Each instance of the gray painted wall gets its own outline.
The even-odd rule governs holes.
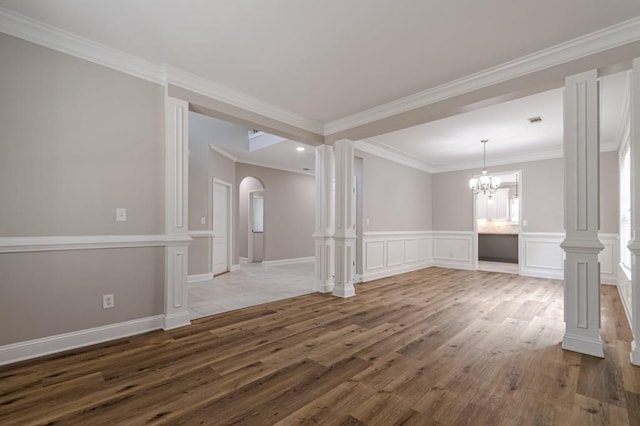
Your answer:
[[[0,300],[0,345],[13,343],[161,314],[164,310],[164,247],[147,247],[143,248],[132,248],[21,253],[6,253],[0,255],[0,282],[2,286],[2,296]],[[106,310],[102,309],[102,294],[114,293],[116,307]]]
[[[491,167],[488,168],[490,173],[522,170],[522,218],[528,221],[528,225],[521,232],[564,232],[564,202],[563,197],[564,173],[563,158],[553,159]],[[473,220],[472,195],[468,188],[468,180],[479,172],[479,168],[467,170],[433,174],[433,229],[440,231],[473,231]],[[601,231],[606,232],[617,233],[618,225],[618,192],[617,188],[618,174],[617,156],[615,152],[601,154]]]
[[[163,87],[0,33],[0,50],[2,54],[2,71],[0,75],[0,137],[3,152],[0,156],[0,236],[95,235],[108,234],[156,234],[164,232],[164,112]],[[115,207],[127,207],[127,222],[115,222]]]
[[[428,173],[406,166],[360,151],[356,151],[357,156],[363,158],[363,204],[364,232],[379,231],[423,231],[432,229],[432,175]]]
[[[224,156],[210,149],[210,144],[221,138],[234,141],[239,144],[248,143],[248,134],[246,128],[192,112],[189,112],[189,230],[210,230],[212,226],[212,204],[213,178],[221,180],[232,185],[232,194],[235,187],[235,162]],[[194,238],[189,250],[189,275],[208,273],[211,269],[211,249],[210,238],[206,237]],[[233,257],[232,264],[238,264],[236,237],[231,239]],[[232,216],[232,234],[237,235],[237,215],[235,210]],[[205,224],[201,223],[201,217],[205,217]]]
[[[0,195],[0,236],[58,236],[136,234],[163,234],[164,228],[164,112],[162,87],[128,75],[5,35],[1,33],[2,71],[0,75]],[[45,252],[0,254],[0,345],[162,314],[164,299],[164,248],[114,248],[99,250],[72,250]],[[102,294],[115,294],[115,309],[102,310]],[[127,207],[127,222],[115,222],[115,207]]]
[[[315,180],[312,176],[240,163],[236,163],[236,182],[241,182],[245,177],[250,176],[257,178],[264,184],[264,243],[265,247],[264,260],[274,260],[314,256],[314,242],[312,236],[315,224]],[[237,189],[234,196],[239,198]]]

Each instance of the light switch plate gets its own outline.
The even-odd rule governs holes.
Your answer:
[[[127,219],[127,213],[126,208],[116,208],[116,221],[119,222],[125,222]]]
[[[207,222],[206,221],[205,217],[201,217],[200,223],[203,225]]]
[[[522,224],[524,228],[525,227],[528,225],[528,221],[527,220],[523,220]]]

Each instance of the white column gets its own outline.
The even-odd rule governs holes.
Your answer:
[[[561,245],[566,254],[564,269],[565,283],[564,301],[566,330],[563,340],[562,348],[599,357],[604,357],[603,347],[600,337],[600,267],[597,254],[605,247],[598,240],[599,218],[599,105],[597,70],[592,70],[566,78],[564,93],[564,115],[565,219],[566,238]]]
[[[166,120],[165,120],[165,230],[167,242],[165,250],[165,320],[164,329],[170,329],[190,324],[188,306],[187,280],[188,266],[188,247],[191,241],[188,230],[188,102],[166,96],[165,101]]]
[[[340,140],[335,142],[335,230],[334,234],[335,252],[335,285],[332,293],[337,297],[347,298],[356,295],[353,280],[355,270],[355,253],[356,243],[355,220],[354,152],[353,141],[347,140]]]
[[[313,235],[315,242],[315,290],[324,293],[332,292],[334,288],[335,260],[333,235],[334,231],[334,219],[335,215],[334,202],[334,156],[333,147],[328,145],[320,145],[315,148],[315,181],[316,185],[315,226],[315,231]]]
[[[633,62],[631,81],[630,127],[631,131],[630,136],[631,189],[632,231],[632,240],[628,246],[632,256],[632,281],[631,326],[634,339],[631,344],[631,352],[630,356],[632,364],[640,366],[640,242],[640,58],[636,58]]]

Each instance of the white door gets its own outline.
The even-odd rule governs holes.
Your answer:
[[[229,188],[225,185],[218,183],[214,183],[213,206],[213,273],[216,275],[229,271],[228,262],[229,226]]]

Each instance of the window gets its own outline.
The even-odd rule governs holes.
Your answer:
[[[630,271],[631,269],[631,253],[627,246],[631,240],[631,232],[632,228],[631,217],[631,186],[630,163],[630,155],[629,144],[623,150],[621,158],[620,169],[620,238],[621,245],[620,249],[622,265]]]

